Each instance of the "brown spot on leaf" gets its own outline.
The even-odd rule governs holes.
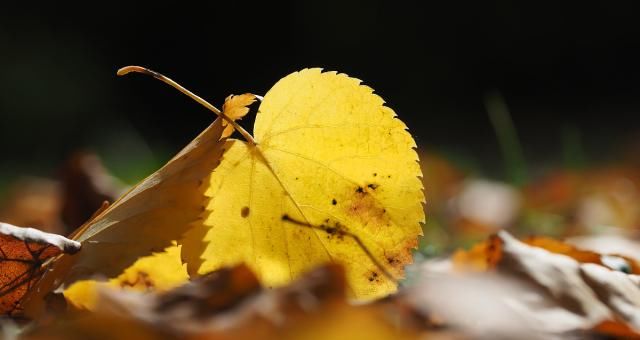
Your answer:
[[[245,218],[249,216],[250,212],[250,208],[247,206],[245,206],[241,208],[241,217]]]
[[[391,224],[390,219],[383,206],[376,199],[373,195],[374,191],[375,185],[368,185],[365,187],[358,186],[354,194],[350,194],[351,198],[342,204],[344,207],[348,215],[354,218],[364,225],[375,227],[387,226]]]
[[[155,283],[151,278],[148,273],[139,271],[136,276],[133,280],[127,280],[120,283],[121,288],[130,287],[140,287],[146,290],[150,290],[155,287]]]
[[[385,252],[386,263],[390,266],[386,268],[391,272],[400,277],[403,276],[404,267],[408,264],[413,263],[412,249],[415,249],[417,245],[417,239],[410,239],[403,242],[401,246],[399,246],[394,250]]]
[[[375,190],[378,186],[377,184],[371,183],[372,184],[368,184],[367,187],[373,190]]]
[[[335,199],[336,198],[332,199],[332,205],[336,205],[337,204],[337,200]]]

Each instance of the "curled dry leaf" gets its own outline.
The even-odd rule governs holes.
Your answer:
[[[630,278],[630,276],[621,272],[611,270],[601,266],[592,264],[585,264],[581,266],[583,278],[595,292],[600,299],[622,320],[634,329],[640,330],[640,290],[639,285]]]
[[[407,313],[404,306],[391,300],[367,305],[352,305],[346,301],[345,296],[347,289],[344,272],[339,266],[329,265],[315,269],[289,285],[271,290],[262,288],[249,268],[243,265],[232,268],[225,268],[200,277],[189,283],[162,294],[154,293],[144,294],[132,291],[116,291],[106,288],[101,296],[101,302],[95,312],[80,318],[60,321],[55,325],[36,329],[25,335],[25,339],[50,339],[78,337],[85,334],[99,335],[105,338],[126,338],[141,337],[149,339],[335,339],[417,339],[427,337],[431,338],[452,339],[463,338],[453,333],[418,324],[410,325],[396,317],[402,313]]]
[[[566,242],[578,248],[604,254],[618,254],[626,258],[635,259],[640,259],[640,242],[637,241],[637,235],[634,233],[625,233],[623,230],[611,228],[606,230],[601,234],[586,236],[572,237],[566,240]]]
[[[42,309],[43,296],[62,284],[67,284],[94,276],[115,277],[139,258],[162,250],[171,245],[172,241],[179,239],[188,229],[202,222],[205,201],[204,192],[207,187],[206,179],[219,162],[223,149],[224,141],[220,140],[223,129],[221,119],[217,119],[188,145],[164,166],[135,186],[110,206],[98,214],[73,233],[71,238],[83,244],[83,251],[75,255],[64,255],[52,263],[51,267],[38,283],[37,289],[33,289],[27,297],[26,306],[30,315],[37,315]]]
[[[585,250],[564,242],[545,237],[531,237],[524,240],[524,242],[530,245],[548,250],[554,253],[566,255],[582,263],[593,263],[605,266],[615,270],[623,271],[627,273],[640,274],[640,265],[635,259],[615,253],[602,254],[589,250]]]
[[[236,140],[228,140],[222,163],[212,174],[207,194],[211,199],[207,207],[210,214],[203,225],[188,233],[183,253],[191,273],[201,274],[226,266],[246,262],[266,286],[283,285],[319,264],[337,262],[345,266],[351,296],[364,299],[382,296],[396,290],[396,281],[386,276],[385,272],[400,278],[421,233],[420,222],[424,221],[422,184],[414,140],[395,114],[373,90],[347,75],[313,69],[305,69],[282,78],[265,96],[259,108],[254,129],[255,144]]]
[[[506,280],[517,280],[520,293],[507,296],[506,289],[495,296],[495,303],[485,301],[484,308],[493,308],[501,301],[511,301],[510,310],[527,323],[545,334],[566,335],[571,332],[590,334],[623,334],[627,330],[630,335],[637,336],[640,329],[640,281],[639,276],[627,273],[632,266],[627,265],[626,269],[614,263],[628,263],[625,258],[585,251],[552,239],[536,238],[520,242],[505,232],[500,232],[487,242],[477,245],[468,252],[459,252],[453,257],[454,269],[467,275],[457,276],[456,280],[467,280],[458,284],[469,288],[464,294],[484,294],[470,287],[478,287],[469,281],[469,268],[477,272],[488,271],[485,275],[491,275],[497,278],[493,286],[497,286]],[[423,285],[417,285],[433,296],[446,296],[444,289],[434,289],[434,280],[423,280]],[[466,324],[458,317],[448,319],[452,322]],[[446,307],[452,309],[462,308],[461,304],[451,304]],[[453,287],[447,284],[447,289]]]
[[[417,311],[423,318],[427,319],[436,315],[443,325],[457,330],[468,338],[475,339],[481,338],[486,339],[550,339],[551,333],[537,327],[542,322],[541,317],[545,315],[542,310],[532,312],[528,310],[514,310],[514,302],[521,303],[524,297],[529,297],[527,304],[533,304],[542,305],[545,301],[543,295],[534,295],[540,292],[531,284],[526,284],[518,280],[494,273],[469,273],[465,275],[456,275],[438,270],[433,271],[430,264],[421,269],[420,277],[415,284],[401,292],[398,298]],[[554,318],[563,317],[559,313],[555,313]]]
[[[600,254],[596,252],[579,248],[571,244],[546,237],[535,236],[535,237],[524,238],[523,242],[531,246],[544,249],[553,253],[565,255],[570,257],[581,263],[593,263],[605,266],[612,269],[634,274],[640,274],[640,264],[634,259],[630,257],[616,254]],[[468,250],[457,250],[452,257],[453,266],[459,270],[463,271],[467,270],[480,271],[484,271],[495,266],[502,256],[501,249],[501,244],[495,236],[473,246]]]
[[[497,236],[502,245],[502,259],[497,263],[497,267],[500,272],[513,274],[530,281],[543,288],[557,303],[582,320],[586,326],[591,327],[604,320],[611,319],[613,315],[598,298],[586,282],[582,279],[580,263],[567,256],[554,254],[542,248],[532,247],[520,242],[505,232],[500,232]]]
[[[38,279],[42,271],[41,265],[47,260],[63,253],[73,254],[80,250],[80,243],[68,239],[59,235],[47,233],[36,229],[18,227],[5,223],[0,223],[0,315],[19,315],[22,311],[21,301],[23,297]]]

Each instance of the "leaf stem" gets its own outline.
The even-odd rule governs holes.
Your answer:
[[[238,131],[245,139],[248,143],[254,146],[257,144],[252,136],[243,128],[233,120],[227,116],[221,111],[207,101],[188,90],[176,82],[160,73],[144,67],[138,66],[127,66],[120,68],[117,72],[117,76],[123,76],[129,73],[134,72],[140,73],[151,76],[173,87],[182,93],[186,95],[211,111],[226,121]]]
[[[282,220],[299,226],[308,227],[314,229],[320,230],[330,234],[338,232],[345,236],[351,237],[356,243],[364,252],[368,258],[372,261],[375,266],[379,268],[383,275],[393,282],[397,284],[398,280],[382,265],[365,245],[361,239],[355,234],[346,230],[336,230],[323,225],[317,226],[309,223],[296,220],[285,214],[282,216]]]

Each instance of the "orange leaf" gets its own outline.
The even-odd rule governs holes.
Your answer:
[[[455,270],[462,271],[483,272],[493,268],[501,261],[502,255],[502,243],[496,235],[491,235],[488,240],[478,243],[468,250],[457,250],[452,256],[452,263]]]
[[[252,94],[247,93],[240,95],[231,95],[226,98],[222,108],[224,114],[231,119],[235,121],[240,120],[250,111],[248,106],[255,102],[256,96]],[[227,120],[223,121],[223,126],[225,126],[222,136],[222,138],[229,137],[234,131],[234,127],[228,124]]]
[[[565,255],[570,257],[581,263],[592,263],[611,268],[610,264],[605,262],[606,256],[612,255],[625,260],[629,267],[627,272],[633,274],[640,274],[640,265],[633,259],[615,254],[602,254],[587,250],[583,250],[569,244],[551,238],[537,236],[539,237],[533,237],[523,240],[523,242],[529,245],[545,249],[553,253]]]
[[[614,254],[602,254],[591,251],[578,248],[570,244],[561,241],[546,237],[538,236],[533,236],[521,241],[530,246],[541,248],[553,253],[568,256],[581,263],[592,263],[601,265],[609,268],[626,272],[632,274],[640,274],[640,263],[633,259],[625,256]],[[494,235],[487,240],[476,244],[468,250],[457,250],[452,256],[452,263],[455,269],[459,271],[463,271],[482,272],[495,267],[501,260],[502,254],[500,239]],[[628,267],[623,270],[612,266],[608,258],[617,258]]]
[[[603,321],[591,330],[597,335],[603,338],[635,339],[640,339],[640,334],[636,331],[631,328],[627,325],[621,322],[615,321]]]
[[[80,248],[80,244],[55,234],[46,233],[32,228],[22,228],[0,222],[0,315],[19,315],[22,310],[20,302],[32,285],[38,280],[42,265],[45,260],[63,253],[76,253]]]

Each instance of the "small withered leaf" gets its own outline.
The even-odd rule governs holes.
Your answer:
[[[36,229],[19,227],[0,222],[0,314],[16,316],[22,314],[22,299],[28,291],[39,279],[43,269],[42,264],[47,260],[63,253],[73,254],[78,252],[81,248],[80,243],[68,239],[59,235],[43,232]]]

